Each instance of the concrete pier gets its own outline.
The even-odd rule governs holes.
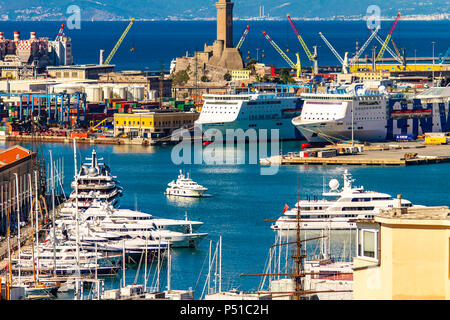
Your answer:
[[[278,156],[274,156],[270,158],[265,158],[260,160],[261,165],[279,164],[284,165],[340,165],[381,166],[403,166],[412,165],[433,164],[450,162],[450,145],[424,145],[423,142],[391,142],[389,143],[379,143],[364,147],[364,151],[358,154],[346,155],[341,155],[333,157],[324,158],[316,157],[301,157],[293,154]]]

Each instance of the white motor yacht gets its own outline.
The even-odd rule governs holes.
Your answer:
[[[174,196],[193,197],[202,197],[208,189],[205,187],[200,185],[194,181],[189,177],[189,172],[186,177],[180,169],[177,181],[174,180],[169,183],[167,188],[165,192],[166,195]]]
[[[304,230],[334,229],[356,229],[355,219],[368,219],[372,218],[379,213],[381,209],[391,208],[398,205],[399,200],[393,198],[388,194],[371,191],[367,191],[362,187],[355,187],[351,184],[355,181],[346,169],[343,175],[344,181],[344,187],[339,191],[339,181],[333,178],[329,183],[330,190],[323,193],[324,199],[304,200],[300,200],[295,207],[285,211],[283,215],[270,227],[274,230],[293,230],[297,229],[297,217],[299,211],[300,213],[300,228]],[[400,203],[402,207],[422,207],[420,206],[413,206],[411,202],[403,199]]]

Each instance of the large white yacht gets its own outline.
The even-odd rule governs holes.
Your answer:
[[[85,209],[89,207],[90,203],[94,200],[103,201],[109,204],[116,206],[118,205],[118,199],[122,194],[122,187],[120,187],[116,176],[112,176],[110,167],[101,162],[104,158],[99,158],[94,148],[90,158],[85,159],[91,162],[82,164],[78,174],[78,207],[81,209]],[[76,182],[74,180],[71,185],[73,190],[70,195],[69,201],[66,203],[64,212],[72,212],[75,207],[76,192],[75,187]]]
[[[208,189],[205,187],[200,185],[194,181],[190,177],[188,172],[186,177],[180,169],[177,181],[174,180],[168,183],[168,187],[165,192],[166,195],[172,196],[195,197],[202,197]]]
[[[450,87],[432,88],[417,95],[404,93],[388,94],[382,86],[377,90],[365,89],[363,84],[353,84],[346,87],[334,89],[326,93],[306,93],[301,95],[304,102],[302,114],[291,121],[310,143],[322,143],[343,140],[350,140],[353,135],[354,140],[367,141],[378,141],[393,140],[396,134],[404,135],[408,134],[417,136],[429,132],[446,132],[450,130],[449,114],[450,94]]]
[[[393,198],[388,194],[371,191],[367,191],[362,187],[355,187],[351,184],[355,181],[346,169],[343,175],[344,181],[344,187],[339,191],[339,181],[333,178],[329,183],[330,190],[327,192],[323,192],[324,199],[316,199],[300,200],[295,207],[285,211],[283,215],[270,227],[274,230],[297,230],[297,217],[299,211],[300,213],[300,228],[304,230],[337,229],[356,229],[355,219],[368,219],[372,218],[379,213],[381,209],[391,208],[399,205],[399,200]],[[401,207],[413,207],[412,203],[407,200],[400,200]]]
[[[236,140],[238,142],[246,142],[237,137],[235,138],[234,134],[236,129],[242,129],[244,132],[249,129],[254,129],[257,135],[256,140],[268,140],[271,136],[271,129],[279,130],[279,140],[288,140],[301,139],[302,137],[299,131],[291,124],[291,120],[296,116],[300,115],[303,103],[302,99],[294,94],[281,91],[277,89],[275,92],[264,92],[256,90],[252,92],[229,94],[207,94],[203,95],[204,104],[199,117],[195,124],[200,127],[207,137],[212,135],[216,141],[217,139],[216,133],[220,133],[223,139],[227,141]],[[260,129],[267,129],[267,137],[258,135]],[[232,129],[231,134],[227,134],[227,129]]]
[[[77,254],[75,243],[70,241],[59,243],[54,246],[51,241],[48,241],[33,247],[34,253],[30,247],[22,252],[19,259],[13,259],[12,271],[18,271],[20,266],[21,272],[29,273],[33,271],[33,265],[42,273],[51,273],[55,269],[57,274],[75,274],[79,268],[80,273],[93,273],[96,269],[98,273],[109,273],[116,272],[118,268],[117,265],[122,255],[105,255],[99,252],[95,252],[86,250],[81,246],[79,248],[79,253]]]
[[[196,247],[202,239],[206,237],[208,233],[199,233],[194,231],[204,223],[186,220],[157,219],[148,214],[136,211],[117,209],[104,204],[97,207],[92,207],[83,212],[78,228],[80,241],[84,243],[97,244],[101,252],[112,248],[112,244],[125,239],[127,240],[140,238],[148,241],[149,250],[158,249],[158,243],[169,243],[173,248],[184,247]],[[71,218],[57,221],[57,229],[60,237],[66,240],[76,240],[76,222]]]

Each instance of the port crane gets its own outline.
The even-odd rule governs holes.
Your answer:
[[[313,73],[316,74],[318,73],[318,68],[317,51],[317,47],[313,47],[315,48],[315,50],[314,54],[311,53],[296,27],[289,15],[288,13],[287,16],[289,22],[305,52],[309,60],[313,62]]]
[[[387,44],[386,47],[387,48],[385,48],[392,57],[398,62],[402,64],[403,64],[403,60],[399,51],[392,39],[391,40],[391,41],[393,44],[396,51],[396,53],[393,52]],[[375,38],[381,45],[385,45],[384,44],[383,40],[378,36],[380,35],[376,35]]]
[[[440,64],[444,64],[446,60],[446,59],[450,54],[450,47],[449,47],[444,55],[440,57],[439,61],[437,62]]]
[[[62,37],[64,34],[64,29],[65,25],[64,22],[61,26],[61,27],[58,32],[57,37],[56,35],[55,41],[60,41]]]
[[[345,52],[345,55],[343,59],[340,55],[334,48],[331,44],[321,32],[319,32],[320,37],[321,37],[326,44],[336,57],[338,59],[342,66],[342,69],[344,73],[348,73],[348,52]]]
[[[110,53],[107,58],[103,63],[104,65],[108,65],[114,56],[117,50],[120,46],[123,40],[132,26],[135,19],[133,17],[125,30]]]
[[[392,35],[395,29],[400,18],[401,13],[399,11],[398,14],[394,22],[386,39],[383,44],[381,49],[377,57],[376,56],[376,61],[380,60],[383,56],[387,46],[391,40]]]
[[[237,45],[236,48],[237,49],[239,50],[240,49],[242,45],[245,40],[250,28],[250,25],[247,25],[247,26]]]
[[[301,65],[299,55],[300,54],[296,53],[297,61],[295,65],[292,61],[279,47],[269,36],[265,31],[261,31],[264,35],[264,36],[275,49],[283,58],[289,65],[292,68],[296,70],[296,77],[300,79],[301,73]]]
[[[374,30],[373,29],[372,33],[368,39],[360,49],[355,55],[355,56],[350,59],[349,61],[349,65],[353,65],[357,63],[357,61],[361,55],[373,39],[377,34],[380,28],[379,26]]]

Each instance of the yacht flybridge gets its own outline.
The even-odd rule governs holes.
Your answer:
[[[174,196],[193,197],[202,197],[208,189],[206,187],[202,186],[195,182],[189,177],[189,172],[186,177],[180,169],[177,181],[171,181],[168,185],[168,187],[165,192],[166,195]]]
[[[297,217],[299,211],[300,213],[300,228],[307,230],[334,229],[356,229],[355,219],[367,219],[372,218],[383,209],[395,207],[399,205],[399,200],[393,198],[388,194],[371,191],[367,191],[362,187],[356,187],[351,184],[355,181],[346,169],[343,175],[344,183],[343,189],[339,190],[339,181],[333,178],[329,183],[329,191],[322,194],[325,199],[319,200],[300,200],[295,207],[285,211],[283,215],[270,227],[274,230],[297,230]],[[411,202],[407,200],[400,200],[401,207],[421,207],[419,206],[413,206]]]

